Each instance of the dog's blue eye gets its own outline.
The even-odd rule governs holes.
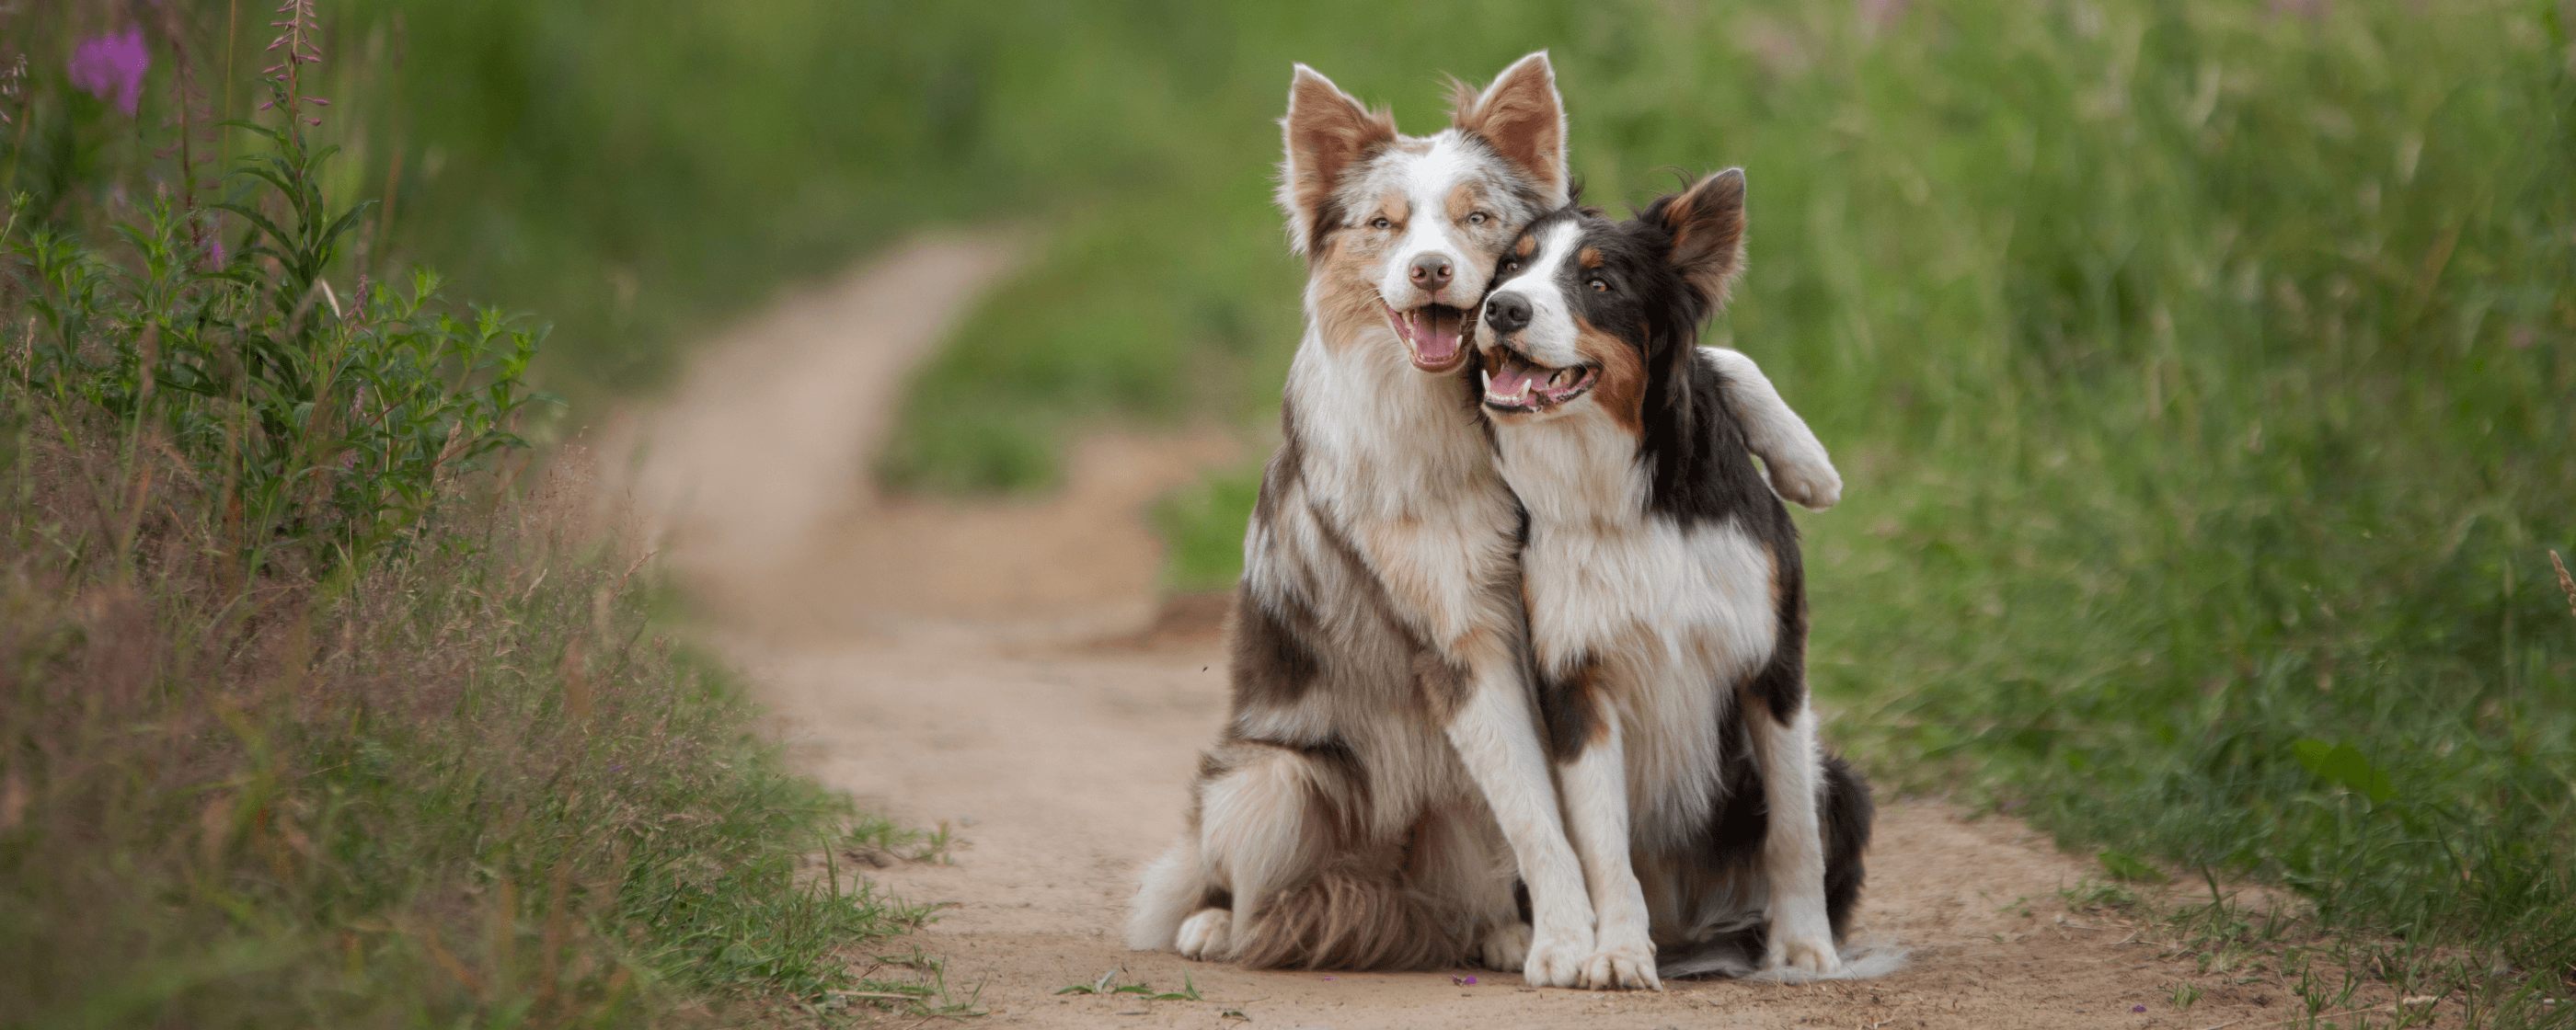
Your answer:
[[[1383,230],[1391,227],[1391,222],[1388,218],[1380,217],[1375,219],[1370,223],[1371,227]]]
[[[1474,212],[1467,217],[1470,224],[1480,225],[1489,220],[1489,216],[1481,212]]]

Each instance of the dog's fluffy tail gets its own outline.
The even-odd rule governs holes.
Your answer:
[[[1382,863],[1337,862],[1313,873],[1304,883],[1266,899],[1248,926],[1237,928],[1237,960],[1246,968],[1279,968],[1377,970],[1446,969],[1464,964],[1467,948],[1465,927],[1451,925],[1441,909],[1402,882],[1401,876]]]
[[[1126,932],[1127,947],[1141,951],[1174,949],[1180,925],[1205,902],[1206,890],[1197,841],[1193,835],[1184,835],[1143,873],[1139,889],[1132,900]]]

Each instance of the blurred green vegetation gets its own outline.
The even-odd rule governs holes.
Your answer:
[[[2548,549],[2576,550],[2576,54],[2565,0],[2446,4],[2128,0],[1589,5],[907,4],[620,5],[596,0],[362,0],[338,29],[349,191],[391,196],[391,242],[360,246],[374,268],[422,258],[457,276],[460,291],[559,320],[536,374],[575,400],[658,383],[683,341],[914,226],[962,219],[1043,227],[1043,250],[918,377],[881,472],[898,487],[974,492],[1045,486],[1069,427],[1086,420],[1264,422],[1298,331],[1299,280],[1267,198],[1289,61],[1307,61],[1419,132],[1440,125],[1443,71],[1482,80],[1528,49],[1551,47],[1571,109],[1575,161],[1596,204],[1639,203],[1694,171],[1741,164],[1751,176],[1751,273],[1709,340],[1751,353],[1834,449],[1851,482],[1842,508],[1807,520],[1817,626],[1811,662],[1841,743],[1889,785],[1943,789],[2036,819],[2066,840],[2291,884],[2331,919],[2433,954],[2473,943],[2502,1025],[2550,1020],[2538,997],[2575,994],[2576,854],[2576,624],[2548,569]],[[1239,470],[1179,494],[1159,512],[1180,587],[1230,580],[1248,495]],[[130,142],[27,132],[25,189],[110,191],[96,176]],[[244,26],[238,60],[256,58],[256,12],[201,0],[189,18]]]
[[[366,181],[328,162],[330,138],[364,139],[324,113],[289,77],[236,84],[280,104],[228,140],[246,175],[220,188],[208,84],[190,74],[223,52],[186,8],[0,11],[0,166],[13,190],[0,243],[0,668],[0,1026],[657,1026],[744,1022],[844,1025],[890,1009],[921,1016],[970,1014],[926,955],[853,966],[854,951],[920,927],[932,910],[889,900],[833,857],[848,848],[929,861],[948,839],[898,827],[800,773],[752,730],[757,711],[722,668],[667,634],[673,593],[645,561],[580,526],[586,480],[536,477],[510,456],[540,335],[495,311],[439,303],[427,271],[395,290],[367,275],[394,248],[364,204]],[[351,80],[331,65],[305,65],[304,87]]]
[[[1596,203],[1640,203],[1687,173],[1742,164],[1751,178],[1751,273],[1709,340],[1753,354],[1836,450],[1852,481],[1844,507],[1808,521],[1816,613],[1815,686],[1840,713],[1834,736],[1892,787],[1939,789],[2034,818],[2072,844],[2112,844],[2178,865],[2287,883],[2336,925],[2389,935],[2392,967],[2430,969],[2439,945],[2475,942],[2510,974],[2462,973],[2508,1024],[2565,1020],[2535,999],[2576,989],[2576,622],[2547,562],[2576,537],[2576,88],[2564,5],[2231,5],[2140,2],[1591,7],[1579,15],[1486,7],[1472,17],[1361,5],[1306,6],[1293,26],[1237,10],[1162,11],[1121,62],[1120,118],[1093,123],[1122,163],[1140,134],[1162,132],[1162,166],[1058,214],[1052,251],[986,308],[921,379],[885,471],[898,483],[970,491],[1044,485],[1067,418],[1179,419],[1267,412],[1296,333],[1298,281],[1265,194],[1286,63],[1304,59],[1421,132],[1440,125],[1438,71],[1483,77],[1529,47],[1552,46],[1572,114],[1574,158]],[[1180,589],[1229,581],[1250,493],[1240,470],[1179,493],[1158,511]],[[1064,88],[1040,96],[1080,120],[1104,94]]]

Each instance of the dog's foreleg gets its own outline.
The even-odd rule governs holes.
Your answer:
[[[1575,986],[1583,963],[1593,950],[1593,912],[1585,894],[1579,865],[1566,836],[1520,663],[1507,653],[1481,656],[1482,661],[1470,666],[1470,695],[1445,728],[1446,736],[1493,811],[1528,888],[1533,912],[1533,939],[1523,968],[1525,979],[1533,986]]]
[[[1700,353],[1719,370],[1727,398],[1742,421],[1750,450],[1763,459],[1773,489],[1783,498],[1813,510],[1824,510],[1838,503],[1842,482],[1823,445],[1803,420],[1784,400],[1752,359],[1738,351],[1703,346]]]
[[[1765,790],[1767,814],[1762,864],[1770,895],[1770,926],[1765,968],[1787,967],[1818,975],[1840,972],[1842,965],[1833,936],[1825,896],[1825,861],[1818,813],[1821,774],[1813,711],[1802,700],[1788,719],[1778,718],[1766,703],[1748,698],[1746,721]]]
[[[1662,988],[1657,974],[1646,903],[1632,863],[1629,799],[1619,718],[1606,697],[1598,693],[1583,701],[1596,707],[1591,723],[1599,738],[1585,743],[1574,760],[1559,767],[1573,844],[1583,866],[1597,920],[1595,952],[1584,962],[1580,984],[1591,989]]]

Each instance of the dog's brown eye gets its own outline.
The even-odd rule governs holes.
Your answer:
[[[1505,262],[1503,267],[1505,271],[1510,272],[1519,270],[1521,264],[1516,260],[1510,260]]]
[[[1589,285],[1595,292],[1606,292],[1608,288],[1607,284],[1604,280],[1597,278],[1589,280]]]
[[[1380,217],[1373,220],[1369,223],[1371,227],[1382,230],[1391,228],[1391,221],[1384,217]]]

